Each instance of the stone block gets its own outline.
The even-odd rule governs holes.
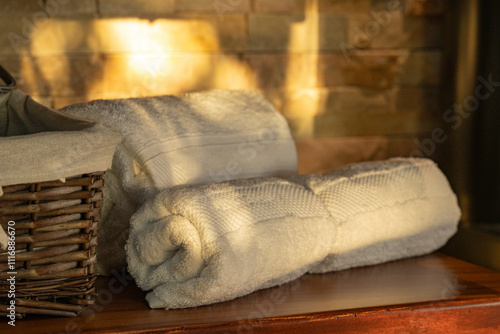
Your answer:
[[[422,114],[418,112],[402,112],[394,113],[386,112],[388,113],[341,114],[316,116],[314,122],[314,137],[321,137],[344,136],[364,136],[387,135],[416,135],[424,130],[424,124],[421,124]]]
[[[298,88],[329,87],[333,86],[346,85],[344,70],[345,62],[341,54],[324,52],[325,53],[294,52],[289,54],[281,53],[248,54],[243,57],[255,73],[258,79],[260,87],[267,88],[277,87]]]
[[[291,15],[259,14],[250,14],[249,19],[249,49],[258,51],[269,50],[307,51],[324,50],[338,50],[346,40],[347,21],[344,16],[328,15],[319,15],[315,14]]]
[[[281,53],[276,54],[252,54],[244,56],[245,62],[246,60],[258,79],[259,86],[265,88],[307,88],[329,86],[337,85],[342,83],[340,64],[342,60],[341,56],[337,54],[296,53],[285,54]]]
[[[378,89],[359,87],[342,86],[342,87],[291,90],[287,96],[287,102],[285,106],[285,114],[300,114],[304,107],[297,107],[304,103],[310,106],[305,112],[309,114],[319,115],[352,114],[360,115],[365,114],[408,112],[427,113],[430,115],[435,115],[439,113],[439,87],[401,87],[397,86],[386,89]]]
[[[52,17],[50,17],[44,12],[40,10],[31,15],[14,14],[9,16],[7,15],[0,15],[0,29],[3,33],[0,36],[0,54],[25,54],[40,55],[63,54],[67,52],[90,52],[94,50],[97,41],[93,29],[93,21],[88,18],[70,20]]]
[[[100,17],[124,17],[147,18],[156,18],[168,16],[175,12],[175,0],[163,0],[159,1],[151,0],[131,0],[127,1],[113,0],[100,0],[98,9]]]
[[[404,0],[404,10],[407,15],[423,16],[434,15],[440,15],[444,14],[446,8],[447,0]]]
[[[417,137],[411,136],[397,136],[393,137],[389,137],[388,144],[388,157],[410,157],[412,152],[419,148],[416,142]]]
[[[248,29],[247,18],[245,15],[232,15],[226,14],[224,16],[224,20],[219,20],[217,16],[204,17],[210,22],[217,32],[219,43],[219,49],[227,51],[242,51],[246,50],[247,44]]]
[[[324,114],[342,113],[365,114],[372,114],[389,112],[397,110],[394,106],[395,94],[394,90],[390,89],[376,89],[352,87],[354,88],[342,88],[332,91],[326,104]]]
[[[404,1],[406,0],[371,0],[371,10],[374,11],[379,12],[383,11],[396,12],[403,12],[404,8]]]
[[[438,97],[438,88],[396,87],[389,89],[371,89],[355,87],[339,87],[328,89],[303,89],[287,91],[284,101],[283,112],[289,121],[293,133],[296,138],[311,138],[317,136],[386,135],[418,134],[424,131],[430,131],[439,124]]]
[[[443,46],[443,20],[437,17],[408,17],[399,12],[373,12],[369,15],[362,15],[350,17],[349,21],[348,36],[348,41],[344,48],[353,52],[369,48],[378,49],[421,48],[439,48]]]
[[[296,141],[296,145],[298,157],[298,168],[300,174],[315,173],[321,174],[339,168],[348,164],[366,161],[382,160],[388,158],[388,139],[382,136],[366,137],[357,137],[317,138]]]
[[[344,58],[341,54],[337,53],[319,53],[317,56],[317,64],[316,68],[318,80],[318,87],[329,87],[347,85],[344,72],[344,67],[346,64]]]
[[[97,5],[95,0],[47,0],[44,5],[45,11],[52,17],[65,17],[63,18],[76,17],[80,18],[83,16],[88,16],[92,17],[97,16]]]
[[[347,36],[348,21],[344,16],[336,15],[319,15],[319,25],[318,29],[319,35],[318,39],[319,41],[319,46],[318,46],[320,50],[338,50],[341,48],[341,44],[346,42]],[[311,37],[305,32],[304,37],[305,41],[306,39]]]
[[[302,104],[309,106],[305,113],[311,115],[330,115],[343,113],[350,114],[379,113],[390,111],[394,111],[396,100],[395,91],[388,89],[366,89],[358,87],[344,87],[309,89],[302,89],[290,91],[287,97],[287,100],[284,111],[286,115],[290,114],[294,115],[303,113],[304,107]]]
[[[261,92],[268,101],[281,113],[283,113],[285,94],[283,90],[281,89],[272,88],[269,88],[265,89],[260,89]]]
[[[343,82],[348,85],[363,86],[378,88],[386,88],[396,85],[438,85],[440,82],[440,73],[441,51],[435,50],[425,51],[405,49],[394,50],[396,49],[374,50],[367,49],[357,51],[352,53],[345,59],[345,63],[341,64],[342,72],[344,78]]]
[[[0,11],[1,15],[29,15],[41,10],[44,11],[43,6],[43,1],[24,0],[20,0],[12,1],[5,0],[0,2]]]
[[[263,0],[254,0],[254,12],[279,13],[297,13],[304,12],[306,0],[279,0],[275,1]]]
[[[163,54],[124,55],[111,55],[106,57],[105,66],[105,91],[111,93],[128,93],[132,96],[143,96],[173,94],[180,94],[185,92],[218,88],[235,89],[256,89],[257,85],[252,73],[244,62],[236,56],[221,54],[188,53],[182,54]]]
[[[287,82],[289,61],[290,55],[282,53],[275,53],[271,54],[249,54],[244,56],[244,59],[255,75],[260,87],[264,89],[275,88],[281,88],[286,86]]]
[[[219,49],[219,43],[216,31],[209,22],[201,20],[180,20],[158,19],[153,22],[146,20],[134,18],[117,20],[110,19],[100,20],[96,26],[100,44],[99,47],[102,52],[109,53],[129,53],[152,52],[189,52],[214,51]]]
[[[426,50],[424,51],[413,51],[409,53],[407,57],[403,60],[397,80],[398,83],[402,85],[438,85],[441,81],[441,64],[442,52],[438,50]]]
[[[38,56],[57,55],[72,53],[92,53],[98,50],[99,41],[94,29],[94,22],[92,19],[70,20],[53,18],[41,23],[33,32],[30,37],[28,53]]]
[[[397,81],[401,65],[407,57],[408,51],[392,50],[383,51],[379,50],[372,50],[368,51],[364,50],[353,53],[344,61],[342,68],[342,72],[345,84],[355,86],[362,86],[374,88],[388,88],[394,85]]]
[[[249,29],[249,35],[248,48],[251,50],[287,50],[289,45],[290,37],[290,28],[294,21],[300,21],[300,16],[293,17],[285,15],[257,14],[250,14],[248,19]]]
[[[101,57],[85,56],[46,56],[42,57],[23,57],[19,59],[19,70],[16,77],[19,89],[29,94],[36,96],[76,96],[99,93],[103,91],[102,80],[103,82],[103,63]]]
[[[215,61],[212,70],[211,80],[209,79],[205,81],[213,83],[211,88],[228,89],[251,89],[255,90],[259,87],[257,79],[255,74],[245,61],[243,61],[240,56],[227,54],[214,55]]]
[[[5,16],[11,16],[24,17],[32,23],[39,20],[43,20],[48,18],[61,17],[65,17],[75,15],[97,15],[96,0],[21,0],[19,1],[4,1],[0,2],[0,15]]]
[[[432,120],[433,121],[439,118],[439,113],[442,113],[440,103],[441,100],[440,95],[440,87],[436,86],[416,87],[403,87],[394,88],[396,98],[395,105],[393,106],[393,110],[413,111],[417,111],[427,115],[428,120]]]
[[[319,13],[347,14],[360,13],[368,13],[371,8],[371,0],[317,0]]]
[[[209,1],[205,0],[177,0],[176,5],[176,10],[182,12],[182,11],[197,12],[213,12],[218,14],[220,19],[223,20],[226,14],[239,13],[245,13],[250,11],[250,0],[213,0]]]
[[[0,12],[0,31],[3,31],[0,35],[0,54],[5,55],[15,55],[21,53],[25,54],[30,52],[31,44],[31,39],[34,32],[36,32],[37,28],[43,21],[38,20],[34,21],[32,20],[32,16],[15,13],[11,15],[4,15],[4,13]]]
[[[283,113],[289,123],[294,138],[313,138],[315,129],[314,121],[317,114],[324,112],[327,103],[331,103],[330,109],[338,109],[338,101],[332,100],[329,101],[330,90],[326,89],[309,88],[311,89],[305,89],[289,90],[284,92],[283,103]]]
[[[175,19],[158,19],[152,22],[147,20],[134,18],[118,20],[110,19],[99,20],[96,24],[95,29],[99,37],[100,50],[105,53],[138,52],[159,52],[163,53],[176,52],[217,52],[221,50],[240,50],[245,48],[246,42],[246,27],[244,15],[228,15],[224,21],[219,21],[216,15],[197,15],[195,16],[180,16]]]
[[[283,114],[288,118],[293,133],[296,138],[310,138],[315,136],[319,128],[321,131],[322,135],[337,135],[352,135],[352,127],[356,131],[356,135],[364,135],[361,129],[356,127],[355,119],[358,117],[366,117],[366,115],[374,115],[394,112],[396,107],[397,98],[395,90],[362,89],[355,87],[337,87],[335,88],[319,88],[290,90],[286,92],[283,109]],[[344,122],[348,122],[346,129],[341,129],[335,126],[330,134],[323,126],[316,124],[324,119],[330,122],[328,117],[339,118]]]
[[[169,54],[157,53],[155,54],[119,55],[110,55],[106,57],[105,64],[105,91],[109,93],[118,94],[128,93],[131,96],[144,96],[170,94],[177,94],[191,90],[200,90],[210,88],[212,82],[211,79],[212,70],[215,62],[213,56],[202,54],[181,54],[175,55]]]

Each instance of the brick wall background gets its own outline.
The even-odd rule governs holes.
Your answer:
[[[117,98],[180,93],[215,88],[248,88],[261,90],[288,120],[297,143],[301,172],[322,172],[352,162],[410,155],[418,149],[417,137],[426,136],[439,124],[440,65],[443,53],[443,15],[446,4],[444,0],[114,0],[0,0],[0,63],[16,77],[20,89],[34,96],[38,101],[55,108],[79,102],[103,98]]]

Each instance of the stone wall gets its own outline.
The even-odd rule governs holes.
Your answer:
[[[352,162],[408,155],[418,149],[417,138],[431,132],[439,123],[440,64],[442,59],[445,0],[113,0],[20,0],[0,1],[0,63],[15,76],[21,89],[47,105],[58,108],[74,103],[96,99],[171,94],[215,88],[248,88],[261,90],[287,118],[297,142],[301,172],[321,172]]]

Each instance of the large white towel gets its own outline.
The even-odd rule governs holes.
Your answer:
[[[126,265],[123,247],[129,225],[130,216],[141,204],[160,190],[180,185],[204,184],[242,178],[293,174],[297,172],[297,158],[294,144],[286,121],[262,95],[253,91],[214,90],[206,92],[190,93],[179,97],[167,96],[113,100],[102,100],[66,107],[61,111],[69,114],[104,123],[120,131],[123,139],[116,149],[110,173],[105,178],[103,210],[99,233],[98,260],[97,269],[100,274],[107,274],[112,269],[119,269]]]
[[[205,186],[172,189],[158,194],[154,200],[147,202],[131,219],[132,228],[127,247],[129,270],[141,288],[150,291],[146,297],[152,308],[180,308],[204,305],[234,298],[262,288],[285,283],[307,271],[317,273],[383,262],[432,252],[442,246],[455,233],[460,213],[456,198],[443,174],[432,161],[423,159],[396,159],[383,162],[364,163],[347,167],[327,175],[310,175],[298,176],[288,180],[272,178],[233,181]]]

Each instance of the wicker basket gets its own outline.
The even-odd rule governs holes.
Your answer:
[[[11,299],[8,295],[10,285],[6,278],[15,276],[15,306],[16,316],[21,317],[30,313],[63,316],[76,316],[88,306],[96,302],[94,265],[96,261],[97,227],[102,197],[103,171],[65,179],[65,182],[55,181],[7,186],[3,188],[4,193],[0,198],[0,223],[6,233],[10,224],[15,230],[15,260],[11,258],[9,263],[7,250],[0,250],[0,314],[6,314]]]

